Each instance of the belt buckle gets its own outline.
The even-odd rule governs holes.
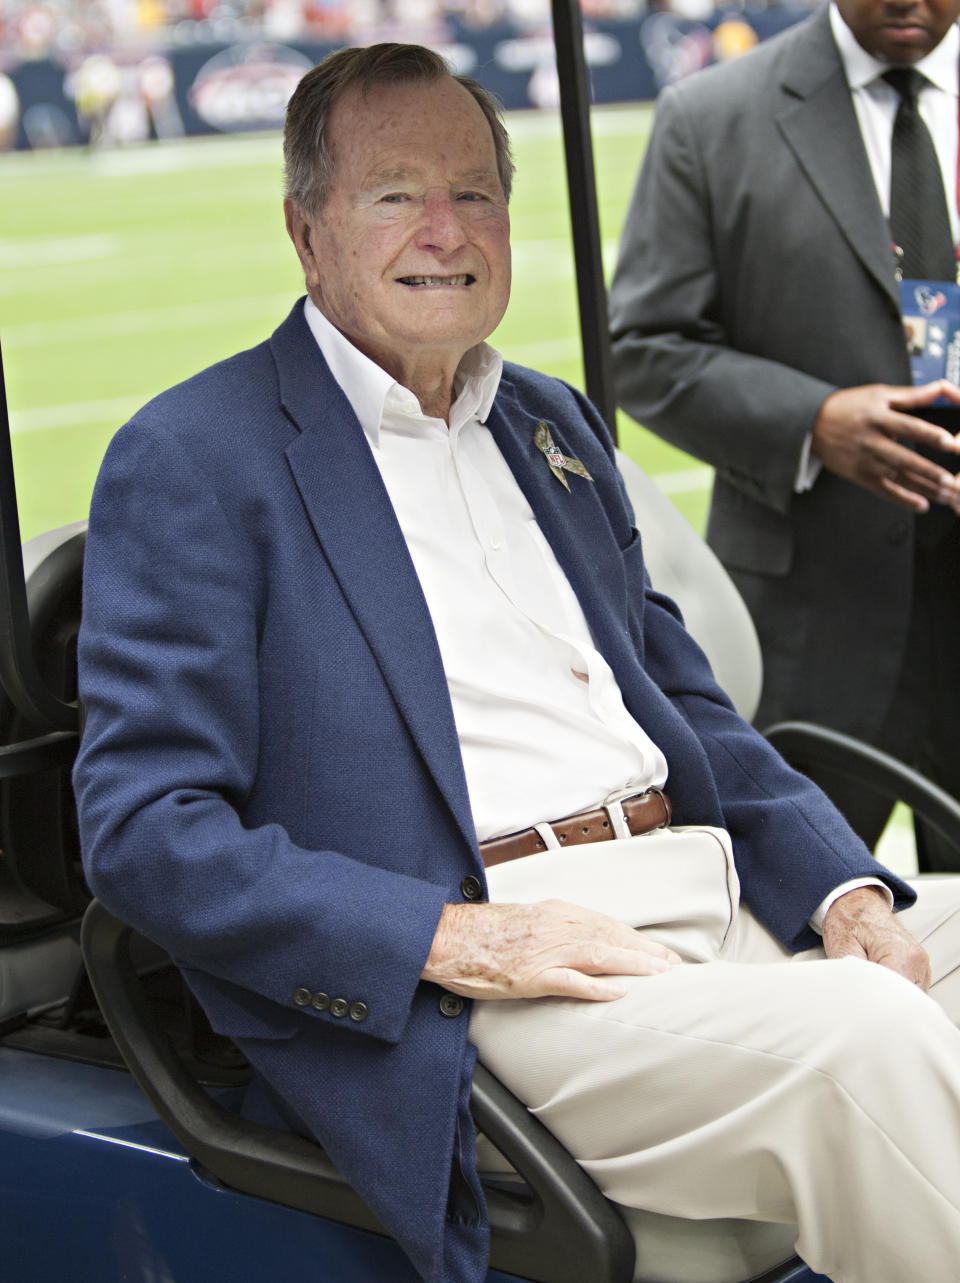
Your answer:
[[[623,808],[623,803],[632,799],[654,795],[660,798],[665,814],[665,819],[657,828],[668,827],[670,820],[671,808],[664,791],[660,786],[649,786],[643,789],[628,790],[624,789],[616,791],[608,796],[601,805],[609,818],[615,839],[625,839],[634,836],[631,832]]]

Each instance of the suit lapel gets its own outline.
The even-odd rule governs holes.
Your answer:
[[[567,455],[576,456],[576,450],[556,420],[539,420],[523,408],[505,379],[488,419],[487,425],[532,509],[544,535],[577,596],[597,645],[615,670],[624,639],[627,613],[626,588],[616,544],[594,482],[567,473],[571,490],[567,491],[551,472],[546,459],[533,440],[539,424],[545,422],[556,445]]]
[[[777,118],[777,125],[807,177],[855,253],[899,311],[899,295],[894,279],[889,229],[881,209],[847,82],[825,10],[806,27],[806,40],[794,42],[789,63],[785,67],[781,85],[786,101]]]
[[[298,306],[270,340],[279,373],[283,408],[301,432],[286,450],[291,471],[318,541],[419,750],[470,845],[476,842],[460,751],[440,653],[428,609],[413,564],[366,437],[343,392],[327,370]]]

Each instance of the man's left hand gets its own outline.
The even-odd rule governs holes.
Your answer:
[[[876,887],[859,887],[840,896],[830,907],[824,919],[822,935],[824,948],[828,958],[859,957],[892,969],[926,991],[931,983],[930,961],[926,951],[900,923],[888,905],[883,893]]]

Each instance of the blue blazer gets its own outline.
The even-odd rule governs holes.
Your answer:
[[[92,890],[111,910],[171,951],[218,1031],[236,1040],[298,1127],[316,1137],[429,1279],[470,1283],[485,1276],[487,1226],[475,1174],[468,1102],[473,1053],[467,1041],[469,1002],[459,1011],[419,978],[443,904],[463,901],[462,879],[483,874],[440,652],[411,560],[363,431],[320,356],[298,305],[269,341],[212,368],[154,400],[117,434],[107,453],[93,498],[86,561],[79,683],[88,718],[75,776],[85,866]],[[597,644],[618,678],[628,709],[665,751],[676,821],[724,824],[732,834],[746,903],[792,948],[814,943],[806,918],[827,892],[845,878],[879,871],[835,810],[734,713],[671,602],[652,591],[604,425],[578,392],[554,380],[508,364],[488,424],[580,600]],[[542,419],[564,452],[582,460],[593,477],[559,485],[532,439]],[[911,899],[908,887],[883,872],[901,904]]]

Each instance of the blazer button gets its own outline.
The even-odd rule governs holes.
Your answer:
[[[439,1006],[442,1015],[449,1018],[454,1018],[460,1015],[464,1008],[464,999],[458,995],[450,993],[444,993],[440,999]]]
[[[331,1001],[329,995],[324,992],[320,991],[313,994],[311,1000],[311,1004],[317,1011],[326,1011],[330,1006]]]
[[[310,990],[304,987],[298,987],[293,994],[293,1000],[294,1004],[301,1007],[310,1004],[313,995]]]
[[[346,1015],[349,1009],[349,1004],[344,998],[335,998],[330,1003],[329,1009],[332,1016],[340,1018]]]
[[[473,875],[467,875],[461,882],[460,887],[461,893],[466,901],[476,901],[481,899],[483,895],[483,888],[479,879]]]
[[[361,1023],[366,1020],[369,1013],[367,1005],[361,1001],[354,1001],[349,1008],[349,1016],[351,1020],[357,1023]]]

